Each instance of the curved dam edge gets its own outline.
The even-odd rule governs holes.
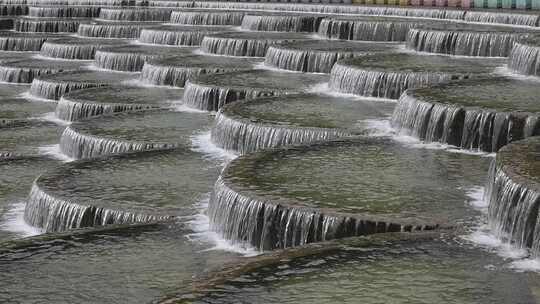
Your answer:
[[[55,112],[57,118],[67,121],[76,121],[86,119],[92,117],[122,112],[139,111],[161,108],[166,108],[159,105],[153,104],[133,104],[111,103],[99,103],[83,100],[71,100],[63,95],[58,102]]]
[[[82,204],[78,202],[58,198],[48,193],[40,187],[40,179],[48,173],[44,173],[34,181],[33,185],[28,197],[25,209],[24,218],[27,223],[35,227],[41,228],[46,232],[62,232],[74,228],[78,228],[102,226],[114,224],[149,223],[171,219],[173,216],[166,216],[152,215],[115,210],[102,207],[96,207],[91,204]]]
[[[532,256],[538,257],[540,249],[540,222],[538,216],[540,209],[540,189],[538,166],[533,165],[540,153],[539,147],[540,137],[533,137],[515,142],[503,147],[492,162],[487,182],[485,198],[489,203],[488,219],[493,232],[505,241],[523,249],[530,249]]]
[[[72,91],[85,89],[97,87],[104,87],[110,84],[104,83],[94,83],[82,81],[51,81],[45,78],[37,77],[33,79],[30,88],[30,94],[37,97],[42,98],[54,100],[58,100],[65,94]]]
[[[434,240],[440,238],[442,234],[456,234],[451,230],[440,230],[438,231],[430,231],[411,233],[387,233],[374,235],[344,238],[342,239],[308,244],[297,247],[271,251],[268,251],[253,257],[244,257],[236,259],[232,262],[219,267],[215,269],[211,269],[194,278],[193,282],[186,288],[183,288],[179,291],[165,296],[156,302],[161,304],[188,303],[193,300],[202,299],[217,288],[234,280],[245,274],[253,272],[266,267],[276,266],[287,261],[291,262],[297,259],[312,257],[314,258],[348,249],[352,247],[363,247],[383,245],[389,242],[395,243]]]
[[[79,131],[75,126],[71,125],[66,128],[63,132],[60,139],[60,150],[65,154],[71,158],[77,159],[90,158],[108,155],[135,152],[139,152],[157,150],[173,149],[179,146],[175,143],[158,143],[121,140],[117,140],[117,139],[85,134]]]
[[[241,154],[246,154],[260,150],[291,145],[305,144],[351,136],[355,135],[343,129],[339,129],[308,127],[291,127],[268,124],[257,123],[241,117],[220,111],[216,116],[211,132],[211,138],[212,142],[223,149],[236,151]],[[244,102],[242,101],[225,108],[229,109]]]
[[[450,103],[426,101],[414,94],[415,90],[408,90],[400,97],[392,118],[392,126],[400,131],[416,137],[427,142],[439,142],[459,147],[464,149],[479,150],[487,152],[495,152],[507,144],[513,141],[540,134],[539,113],[531,113],[519,111],[500,111],[482,107],[464,106]]]
[[[446,223],[421,223],[409,220],[397,221],[382,217],[363,214],[344,213],[330,208],[314,208],[303,206],[292,201],[274,201],[261,198],[257,195],[246,191],[236,190],[230,175],[236,163],[247,158],[254,159],[262,153],[271,153],[271,151],[264,151],[237,158],[228,164],[215,184],[210,200],[208,215],[210,219],[210,227],[224,238],[242,246],[248,244],[261,251],[282,248],[294,247],[310,243],[318,242],[347,237],[390,232],[404,232],[432,230],[447,226]]]

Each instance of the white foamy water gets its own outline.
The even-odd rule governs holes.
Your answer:
[[[465,190],[466,195],[470,198],[469,199],[468,203],[474,208],[485,213],[487,213],[488,204],[484,198],[485,191],[485,187],[477,186],[475,186]]]
[[[208,114],[210,112],[193,108],[192,108],[182,103],[174,103],[172,109],[177,112],[196,113],[204,113]]]
[[[40,229],[29,225],[24,221],[25,203],[23,202],[18,202],[9,206],[9,208],[6,213],[3,214],[2,219],[0,223],[0,229],[25,237],[37,235],[44,232]]]
[[[40,120],[48,121],[52,122],[61,126],[67,126],[71,124],[73,122],[66,121],[59,118],[58,118],[54,112],[47,112],[49,113],[44,113],[43,115],[35,117],[32,118]]]
[[[530,271],[540,271],[540,260],[536,259],[530,257],[528,250],[515,247],[493,234],[487,222],[488,202],[484,199],[485,187],[472,187],[464,191],[469,198],[468,204],[482,212],[482,216],[480,217],[478,226],[474,228],[472,232],[466,235],[462,236],[462,238],[485,250],[496,254],[508,262],[504,266],[519,272]]]
[[[47,102],[54,103],[58,102],[56,100],[38,97],[31,94],[30,91],[26,91],[26,92],[20,94],[18,97],[23,98],[30,101],[35,102]]]
[[[308,89],[308,93],[320,94],[338,98],[348,98],[358,100],[366,100],[386,102],[393,103],[393,104],[397,103],[397,100],[393,99],[374,97],[361,96],[353,94],[346,93],[342,93],[331,89],[328,82],[323,83],[315,84]]]
[[[222,238],[216,233],[210,229],[210,221],[208,217],[205,213],[208,208],[209,200],[209,193],[205,198],[197,203],[196,207],[200,209],[200,213],[192,217],[187,223],[194,232],[187,235],[190,240],[209,244],[211,247],[203,251],[225,251],[237,253],[246,256],[255,256],[262,253],[247,245],[243,246],[236,245]]]
[[[494,73],[495,75],[504,76],[520,80],[531,81],[540,82],[540,77],[531,75],[526,75],[518,74],[514,71],[509,68],[508,69],[508,65],[503,65],[505,66],[495,68]]]
[[[93,59],[71,59],[61,58],[51,57],[45,56],[41,54],[37,54],[30,57],[35,59],[42,60],[46,60],[59,61],[70,62],[74,61],[85,62],[93,62]]]
[[[435,142],[427,143],[422,141],[415,137],[399,133],[396,129],[392,128],[391,123],[389,119],[368,119],[364,120],[358,121],[358,126],[365,128],[367,131],[368,136],[379,137],[389,137],[398,142],[408,147],[421,149],[442,150],[453,153],[458,153],[462,154],[475,155],[483,157],[494,157],[496,153],[489,153],[481,151],[469,150],[446,144]]]
[[[206,155],[210,158],[222,161],[224,164],[238,157],[238,155],[230,151],[221,148],[215,145],[211,140],[211,135],[210,131],[205,131],[198,134],[191,136],[192,146],[193,151],[202,153]]]
[[[104,72],[111,73],[118,73],[129,74],[136,75],[141,73],[139,72],[126,71],[122,71],[107,69],[101,68],[91,63],[91,64],[83,66],[84,69],[92,71]]]
[[[71,162],[77,160],[75,159],[70,157],[61,152],[59,144],[54,144],[56,145],[50,145],[39,147],[38,150],[40,154],[53,157],[55,159],[59,160],[63,162]]]
[[[442,53],[417,51],[417,50],[412,49],[408,48],[406,45],[400,45],[396,47],[397,48],[395,49],[401,53],[407,53],[415,55],[432,56],[442,56],[454,58],[473,59],[475,59],[479,61],[488,59],[492,59],[504,61],[507,57],[489,56],[476,56],[458,55]]]
[[[160,88],[174,90],[172,89],[182,90],[183,88],[173,86],[159,85],[151,84],[144,81],[140,79],[134,78],[136,79],[131,79],[125,80],[121,82],[122,85],[138,87],[149,88]]]
[[[299,73],[308,74],[301,71],[288,70],[266,65],[264,61],[262,62],[256,63],[252,65],[254,69],[265,70],[277,72],[295,73]],[[321,73],[313,73],[316,74],[323,74]]]

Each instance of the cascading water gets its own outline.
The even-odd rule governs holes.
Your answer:
[[[159,65],[154,65],[151,63],[146,63],[142,69],[140,78],[144,82],[149,84],[173,86],[180,87],[184,87],[185,83],[190,79],[194,79],[200,75],[234,71],[237,70],[233,68],[229,69],[207,67],[209,68],[199,68],[179,67]],[[185,58],[189,60],[189,57]]]
[[[334,65],[339,59],[350,58],[355,56],[355,52],[343,52],[329,51],[325,52],[321,51],[313,51],[308,49],[304,50],[295,50],[285,49],[278,47],[269,47],[265,59],[265,65],[274,66],[281,69],[306,72],[310,72],[329,73]]]
[[[532,138],[530,139],[514,143],[500,150],[496,158],[492,162],[490,170],[484,199],[489,203],[488,221],[491,228],[498,238],[519,248],[530,249],[533,257],[538,257],[540,253],[540,224],[538,218],[540,203],[540,192],[538,187],[536,165],[529,162],[538,156],[538,139]]]
[[[29,11],[29,10],[28,6],[24,5],[20,5],[0,4],[0,15],[3,16],[16,16],[27,15]]]
[[[203,27],[194,27],[168,26],[156,28],[143,29],[140,34],[139,41],[143,43],[169,45],[175,45],[196,46],[200,45],[204,37],[209,34],[223,31],[217,28],[207,27],[206,29]]]
[[[493,12],[467,11],[464,17],[464,20],[470,22],[492,23],[507,24],[515,25],[530,26],[535,27],[539,25],[540,16],[532,14],[528,14]]]
[[[415,50],[425,52],[467,56],[508,57],[514,44],[522,35],[516,33],[510,32],[464,31],[417,29],[412,29],[408,31],[407,42],[407,48]]]
[[[144,110],[156,108],[159,106],[151,104],[126,104],[104,103],[93,103],[72,101],[62,96],[58,102],[55,112],[56,117],[62,120],[69,121],[74,121],[81,120],[96,116],[120,112]]]
[[[246,243],[255,247],[260,250],[267,250],[299,246],[309,243],[334,239],[342,237],[387,232],[395,232],[428,229],[427,227],[406,227],[396,224],[367,220],[336,214],[326,214],[314,209],[289,206],[260,200],[246,196],[231,189],[221,176],[215,185],[208,212],[212,229],[220,234],[226,239],[241,245]]]
[[[28,68],[20,67],[16,66],[16,62],[10,62],[10,65],[6,65],[0,66],[0,81],[4,82],[15,83],[31,83],[35,77],[42,75],[51,74],[61,72],[64,70],[62,67],[52,67],[32,68]]]
[[[133,53],[119,53],[106,51],[96,50],[94,58],[94,62],[97,67],[110,70],[125,71],[135,72],[141,70],[144,64],[148,59],[153,58],[153,56],[149,54]]]
[[[242,71],[218,74],[208,74],[186,82],[183,99],[183,103],[188,106],[201,110],[212,111],[217,111],[226,104],[243,99],[250,99],[260,97],[276,96],[300,92],[309,89],[312,85],[321,83],[327,81],[327,76],[323,75],[267,71],[263,70],[253,70],[251,71]]]
[[[96,157],[100,156],[132,152],[141,151],[158,150],[174,148],[176,145],[165,143],[155,143],[135,142],[118,140],[107,138],[102,138],[81,133],[72,127],[70,126],[65,129],[60,139],[60,150],[65,154],[74,159],[80,159]]]
[[[175,11],[171,13],[170,20],[171,23],[197,25],[241,25],[245,13],[232,11],[228,12],[218,11]]]
[[[286,127],[269,125],[251,122],[241,118],[229,117],[221,112],[219,112],[215,120],[214,126],[211,133],[212,142],[222,148],[239,152],[241,154],[245,154],[260,150],[298,144],[305,144],[320,141],[324,141],[352,135],[345,131],[335,129],[315,128]]]
[[[289,32],[316,32],[323,16],[297,15],[246,15],[242,21],[241,28],[246,30],[257,31],[266,31]]]
[[[89,88],[100,86],[105,86],[96,83],[86,82],[67,81],[63,82],[51,82],[46,79],[48,78],[34,78],[31,85],[30,90],[31,95],[46,99],[57,100],[61,98],[65,94],[71,91]]]
[[[424,87],[453,80],[474,78],[492,73],[496,66],[500,64],[501,60],[483,60],[472,58],[463,58],[457,59],[446,56],[427,56],[405,53],[378,53],[339,61],[333,66],[330,77],[330,88],[342,93],[396,99],[406,90],[412,88]]]
[[[44,0],[27,0],[24,2],[30,5],[42,5],[45,3],[48,5],[66,5],[89,6],[146,6],[149,2],[146,0]]]
[[[225,39],[214,37],[205,37],[201,43],[201,49],[207,53],[234,56],[243,56],[262,57],[265,55],[269,45],[274,44],[274,41],[261,40],[229,39]]]
[[[523,43],[517,42],[510,53],[508,63],[508,67],[512,70],[517,72],[521,74],[530,75],[540,75],[540,47]]]
[[[185,88],[184,96],[183,100],[185,104],[197,109],[209,111],[217,111],[226,104],[242,99],[262,97],[272,96],[276,96],[283,93],[278,90],[259,88],[247,89],[249,88],[242,88],[236,89],[232,88],[218,87],[202,85],[188,81],[187,80]]]
[[[265,65],[272,66],[281,69],[296,71],[318,73],[329,73],[336,62],[341,59],[351,58],[381,52],[390,51],[394,49],[392,45],[379,43],[379,44],[359,42],[337,41],[322,41],[315,40],[311,41],[300,41],[289,43],[283,43],[269,47],[265,57]]]
[[[129,21],[159,21],[164,22],[169,20],[171,16],[171,9],[138,9],[140,8],[132,9],[104,9],[106,8],[100,10],[99,18],[106,20]]]
[[[48,19],[42,18],[43,19],[29,18],[20,18],[16,20],[14,26],[15,31],[22,32],[77,32],[78,27],[82,20],[72,19],[60,19],[52,18]]]
[[[465,149],[495,152],[503,146],[513,141],[526,137],[526,122],[529,117],[537,117],[533,114],[516,112],[510,113],[500,112],[488,109],[482,109],[454,104],[449,104],[425,101],[415,96],[413,92],[407,91],[400,98],[392,117],[392,126],[403,133],[412,135],[427,142],[444,142]]]
[[[75,228],[92,227],[116,224],[143,223],[153,222],[170,218],[166,216],[162,217],[158,216],[132,213],[130,212],[113,210],[105,208],[79,204],[51,196],[39,187],[39,177],[31,189],[26,205],[24,217],[26,222],[35,227],[41,228],[47,232],[59,232]]]
[[[366,96],[397,99],[407,88],[420,87],[448,81],[452,79],[452,75],[442,73],[426,72],[410,72],[406,73],[385,71],[375,71],[358,69],[338,63],[333,66],[331,73],[330,82],[331,88],[340,92]]]
[[[134,23],[80,23],[77,33],[80,36],[86,37],[105,38],[138,38],[142,29],[150,25],[147,24]]]
[[[321,36],[332,39],[358,40],[365,41],[405,41],[408,33],[409,29],[420,24],[420,22],[414,21],[396,20],[394,21],[390,19],[388,21],[382,20],[372,20],[338,19],[328,18],[322,20],[317,33]]]
[[[193,79],[205,74],[213,74],[227,72],[252,70],[255,63],[259,63],[260,60],[253,60],[245,58],[228,58],[225,62],[222,58],[215,56],[187,55],[185,56],[178,56],[152,60],[146,62],[141,72],[140,78],[142,82],[154,85],[161,85],[183,87],[188,80]]]
[[[260,34],[252,32],[248,32],[244,33],[230,33],[214,34],[203,38],[201,45],[201,50],[206,53],[231,56],[264,57],[268,49],[271,45],[289,41],[300,40],[304,40],[308,38],[300,34],[290,34],[268,33]]]
[[[253,3],[207,2],[203,1],[201,2],[195,2],[195,7],[218,9],[239,9],[262,10],[268,10],[294,12],[294,11],[303,12],[322,13],[343,14],[366,15],[389,16],[401,16],[423,18],[462,20],[465,18],[466,12],[462,10],[434,9],[420,8],[406,8],[387,6],[367,6],[345,5],[311,4],[313,5],[282,3]]]
[[[151,7],[153,6],[160,7],[166,7],[185,8],[190,8],[194,7],[195,2],[191,1],[180,1],[160,0],[150,0],[152,1],[148,1],[147,5]]]
[[[39,35],[20,35],[12,34],[7,32],[0,34],[0,50],[7,51],[39,51],[44,43],[48,38],[47,36]]]
[[[101,8],[100,6],[74,6],[48,7],[45,6],[41,7],[29,7],[29,16],[34,17],[40,17],[73,18],[94,18],[98,17],[100,12]]]
[[[81,40],[59,39],[57,40],[50,40],[44,43],[41,49],[40,54],[47,57],[68,59],[73,60],[93,60],[97,50],[114,44],[118,44],[118,41],[114,40],[93,40],[85,39]]]

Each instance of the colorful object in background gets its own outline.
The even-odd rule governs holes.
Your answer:
[[[412,6],[429,7],[441,7],[464,8],[478,8],[501,9],[527,9],[540,10],[540,0],[353,0],[350,2],[342,1],[342,3],[352,3],[361,5],[365,4],[372,5]],[[319,3],[322,2],[333,2],[331,1],[322,1],[306,0],[305,2]]]

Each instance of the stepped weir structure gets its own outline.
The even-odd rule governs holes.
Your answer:
[[[450,303],[507,304],[540,302],[538,270],[540,243],[540,2],[535,0],[305,0],[276,1],[146,0],[0,0],[0,287],[0,303],[380,303]]]

